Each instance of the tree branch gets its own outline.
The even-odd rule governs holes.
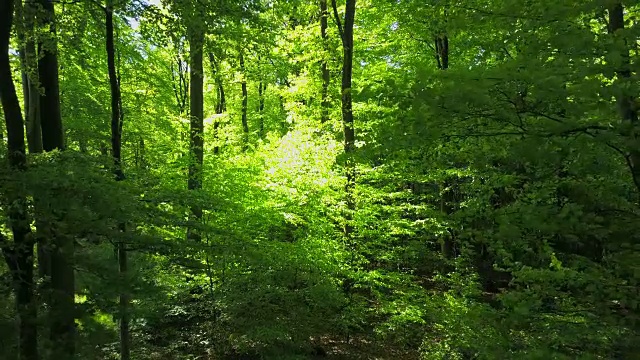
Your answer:
[[[338,31],[342,41],[344,42],[344,31],[340,18],[338,11],[337,6],[336,0],[332,0],[331,2],[335,20],[338,28]]]

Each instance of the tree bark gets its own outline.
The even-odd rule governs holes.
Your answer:
[[[177,54],[175,60],[176,60],[175,64],[178,68],[174,68],[174,63],[171,63],[171,67],[172,85],[176,102],[176,105],[181,117],[185,113],[188,100],[188,94],[189,82],[186,75],[186,67],[180,53],[183,47],[177,44],[176,49]]]
[[[112,154],[114,165],[114,174],[116,181],[121,181],[125,179],[121,158],[123,120],[121,95],[119,74],[116,69],[115,58],[115,40],[113,16],[114,11],[112,1],[107,1],[105,12],[106,42],[107,61],[111,96],[111,134]],[[126,244],[122,239],[117,244],[117,252],[119,267],[119,273],[122,289],[119,296],[120,356],[120,360],[130,360],[129,300],[129,296],[126,290],[126,283],[128,267],[128,256]],[[121,232],[125,231],[125,224],[118,224]]]
[[[222,78],[219,72],[218,62],[216,60],[215,56],[211,51],[208,54],[213,76],[216,86],[217,92],[216,107],[216,114],[221,115],[226,111],[226,101],[223,83]],[[214,154],[219,154],[219,129],[220,123],[218,118],[216,118],[213,123],[214,127]]]
[[[356,172],[354,155],[355,147],[355,137],[354,120],[352,108],[352,83],[353,61],[353,31],[355,19],[356,0],[347,0],[345,9],[344,26],[341,21],[337,8],[336,0],[332,0],[332,5],[343,47],[343,55],[342,78],[341,86],[342,90],[342,109],[344,140],[346,186],[345,184],[346,205],[344,233],[348,240],[351,240],[354,228],[353,223],[353,214],[356,208],[355,198]]]
[[[203,58],[204,32],[200,29],[189,29],[190,55],[190,154],[188,174],[188,190],[197,190],[202,189],[203,176],[204,142],[204,130],[203,119],[204,111],[203,88]],[[197,206],[192,206],[191,211],[197,222],[202,219],[202,209]],[[190,227],[187,232],[188,238],[197,241],[201,241],[201,236]]]
[[[124,176],[121,164],[122,129],[123,125],[121,121],[121,92],[116,70],[115,59],[115,45],[114,36],[113,9],[109,1],[105,8],[106,30],[106,44],[108,71],[111,97],[111,140],[112,154],[114,165],[114,173],[117,181],[123,180]]]
[[[434,37],[435,47],[435,56],[438,69],[444,71],[449,68],[449,43],[446,31]],[[442,203],[441,210],[448,215],[453,214],[453,204],[456,200],[457,179],[454,178],[448,179],[442,184],[444,189],[441,195],[442,199],[441,200]],[[441,245],[441,252],[445,258],[450,259],[455,256],[455,242],[456,234],[454,229],[450,228],[448,230],[448,234],[444,236]]]
[[[43,151],[64,150],[64,135],[61,116],[60,105],[57,47],[54,4],[54,0],[37,0],[42,7],[41,18],[41,23],[49,28],[49,38],[39,44],[39,52],[40,58],[38,62],[38,71],[40,84],[44,91],[40,98],[41,110],[41,122]]]
[[[435,37],[435,43],[436,57],[437,65],[440,70],[445,70],[449,68],[449,46],[448,37],[445,32],[442,34]]]
[[[9,205],[8,216],[13,236],[13,245],[0,234],[0,248],[12,275],[16,300],[16,306],[19,322],[19,355],[21,360],[34,360],[38,359],[37,340],[37,309],[33,293],[34,286],[33,279],[33,253],[34,243],[29,224],[26,197],[18,193],[10,194],[11,207]],[[23,120],[19,102],[11,74],[9,51],[10,36],[14,10],[14,0],[2,0],[0,4],[0,100],[3,109],[7,131],[8,143],[8,158],[10,167],[17,172],[26,170],[26,159]]]
[[[39,90],[37,84],[37,66],[36,61],[37,57],[34,39],[35,11],[31,2],[27,1],[23,7],[21,1],[18,0],[16,13],[21,15],[22,25],[18,27],[18,33],[22,47],[20,51],[20,55],[22,71],[22,79],[25,113],[25,119],[27,142],[29,153],[38,153],[42,152],[42,135],[39,116]]]
[[[266,89],[266,85],[261,81],[260,80],[258,89],[259,93],[259,103],[258,107],[259,125],[259,138],[262,139],[264,138],[264,117],[263,113],[264,109],[264,93]]]
[[[44,245],[43,249],[50,251],[51,277],[50,335],[51,345],[51,358],[64,360],[71,359],[75,357],[75,277],[73,265],[74,249],[74,242],[72,238],[58,232],[53,224],[48,224],[51,236],[51,246]],[[41,24],[49,29],[49,38],[40,43],[38,68],[40,84],[44,91],[40,98],[43,151],[64,150],[64,136],[60,108],[60,102],[58,68],[56,32],[54,4],[53,0],[38,0],[38,4],[42,7],[41,16]],[[62,216],[53,209],[53,218]]]
[[[628,153],[625,156],[636,189],[640,192],[640,150],[637,145],[640,134],[640,129],[638,129],[638,113],[637,106],[635,106],[636,98],[625,90],[625,86],[619,86],[619,93],[617,97],[617,107],[623,121],[623,135],[627,138],[629,145]],[[616,49],[613,51],[621,53],[621,59],[619,67],[616,71],[618,84],[631,81],[632,74],[629,53],[629,42],[623,39],[622,42],[623,49]],[[608,32],[615,37],[620,34],[619,30],[624,30],[624,8],[622,2],[615,2],[609,6],[608,10],[609,16],[609,25]]]
[[[239,59],[240,65],[240,69],[242,78],[241,82],[242,100],[241,119],[243,130],[243,151],[246,151],[248,149],[249,137],[249,130],[247,118],[248,95],[247,90],[247,85],[245,75],[245,68],[244,57],[242,51],[240,51]]]
[[[327,59],[328,53],[328,38],[327,34],[328,22],[328,13],[327,0],[320,0],[320,12],[321,32],[321,36],[324,53],[322,57],[321,69],[322,73],[322,82],[321,105],[322,109],[321,118],[321,123],[325,123],[329,118],[329,113],[330,105],[329,96],[330,72],[329,72]]]

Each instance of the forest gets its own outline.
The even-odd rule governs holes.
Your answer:
[[[303,360],[640,359],[640,0],[0,0],[0,308],[0,360]]]

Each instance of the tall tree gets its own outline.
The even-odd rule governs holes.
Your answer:
[[[264,113],[263,115],[264,109],[264,93],[266,89],[266,84],[261,80],[260,79],[258,89],[258,93],[259,101],[257,109],[259,118],[259,132],[258,134],[260,139],[264,138]]]
[[[197,19],[191,19],[187,30],[189,38],[190,52],[190,154],[188,176],[188,190],[197,190],[202,189],[203,175],[204,149],[204,125],[203,121],[204,113],[203,78],[204,78],[203,65],[203,50],[205,38],[205,30],[202,24],[198,23]],[[197,222],[202,219],[202,209],[197,206],[193,206],[191,210]],[[191,229],[188,233],[189,237],[195,240],[200,240],[199,234]]]
[[[75,355],[75,291],[74,256],[74,240],[69,236],[57,230],[54,221],[48,224],[51,244],[38,244],[49,249],[51,272],[51,288],[50,325],[51,355],[52,359],[73,359]],[[38,73],[41,86],[43,90],[40,100],[41,109],[40,114],[41,119],[43,150],[48,152],[55,150],[64,150],[65,146],[60,105],[56,25],[54,4],[53,0],[37,0],[41,7],[40,16],[41,24],[48,29],[48,37],[42,40],[39,51]],[[53,209],[51,215],[55,218],[60,218],[64,215]]]
[[[33,6],[33,2],[28,1],[23,5],[21,0],[16,3],[16,14],[20,14],[19,20],[17,28],[21,46],[20,52],[20,56],[22,71],[22,81],[27,142],[29,153],[38,153],[42,152],[42,136],[39,115],[39,95],[37,69],[37,56],[35,44],[35,16],[36,10]]]
[[[328,23],[328,15],[329,17],[327,0],[320,0],[320,13],[321,33],[321,37],[323,53],[321,63],[322,80],[321,105],[322,106],[321,121],[323,123],[327,121],[329,117],[329,113],[330,105],[329,96],[330,72],[328,68],[328,63],[327,59],[328,53],[328,37],[327,33]]]
[[[116,69],[116,58],[114,22],[113,18],[114,14],[113,0],[107,0],[106,5],[103,9],[105,14],[107,63],[111,98],[111,141],[112,155],[114,163],[114,172],[117,182],[124,179],[121,161],[122,157],[122,129],[123,125],[122,120],[121,97],[121,93],[119,81]]]
[[[247,86],[246,76],[245,71],[245,64],[243,50],[241,49],[239,53],[239,61],[241,77],[242,104],[241,113],[241,120],[243,131],[243,141],[242,148],[244,152],[248,149],[249,137],[249,130],[247,116],[248,99]]]
[[[338,11],[336,0],[332,0],[332,6],[337,26],[342,42],[343,54],[342,77],[341,87],[342,93],[342,110],[344,141],[346,183],[345,188],[347,211],[346,211],[344,232],[348,239],[351,237],[353,230],[353,213],[356,208],[355,195],[356,175],[356,171],[354,155],[355,147],[355,133],[352,100],[353,47],[354,43],[353,36],[356,6],[356,0],[347,0],[346,3],[344,21],[342,21]]]
[[[37,312],[33,294],[34,287],[33,278],[33,257],[34,241],[31,233],[27,211],[27,199],[17,187],[12,194],[8,194],[8,217],[13,237],[12,244],[0,233],[0,248],[12,275],[14,287],[16,306],[19,319],[19,351],[21,360],[36,360],[38,356],[37,335]],[[0,96],[6,124],[9,166],[16,172],[23,171],[26,167],[26,161],[23,120],[19,103],[11,73],[9,53],[9,44],[14,12],[14,0],[1,0],[0,5]]]
[[[638,108],[635,97],[629,92],[629,82],[632,81],[632,74],[628,41],[624,36],[625,21],[624,14],[624,4],[618,0],[609,5],[608,10],[609,17],[608,26],[608,31],[615,39],[614,44],[619,45],[612,51],[619,54],[619,61],[616,71],[618,87],[617,102],[618,110],[623,121],[623,134],[627,139],[629,146],[628,152],[624,155],[632,176],[636,188],[640,193],[640,147],[638,147],[638,139],[640,136],[640,130],[638,127]]]
[[[54,6],[54,0],[37,0],[42,9],[39,19],[41,24],[48,28],[48,36],[42,39],[39,45],[38,54],[39,52],[38,71],[40,84],[44,91],[41,95],[41,117],[42,137],[43,147],[44,151],[64,150],[64,135],[60,110],[59,83],[56,30]]]
[[[216,59],[216,57],[213,52],[209,52],[208,55],[211,67],[216,89],[216,99],[215,110],[217,115],[223,114],[226,110],[226,101],[223,81],[220,72],[219,62]],[[218,117],[216,117],[213,124],[214,126],[214,154],[218,154],[220,150],[219,143],[219,132],[220,122]]]
[[[122,130],[123,126],[122,99],[120,85],[120,79],[116,70],[116,55],[114,21],[114,4],[113,0],[107,0],[106,5],[103,9],[105,14],[106,40],[106,44],[108,72],[109,77],[111,100],[111,133],[112,155],[114,163],[114,173],[116,181],[121,181],[125,179],[124,171],[122,167]],[[129,302],[129,297],[126,289],[126,281],[128,269],[128,256],[126,244],[124,240],[120,240],[117,244],[117,249],[118,265],[122,289],[119,296],[119,315],[120,337],[120,360],[130,360]],[[125,224],[121,223],[119,226],[120,231],[125,232]]]

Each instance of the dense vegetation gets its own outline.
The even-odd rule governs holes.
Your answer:
[[[640,3],[630,0],[236,0],[0,0],[0,96],[3,110],[0,193],[0,358],[9,360],[136,359],[638,359],[640,355],[640,86]]]

